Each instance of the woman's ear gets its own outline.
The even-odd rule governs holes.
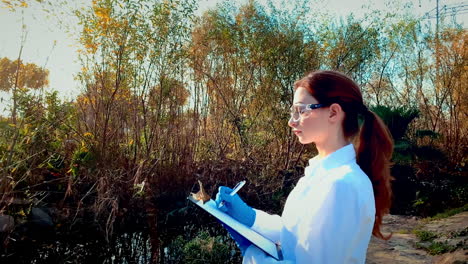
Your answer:
[[[336,103],[334,103],[330,105],[329,110],[329,120],[332,122],[341,122],[342,120],[343,113],[344,113],[340,105]]]

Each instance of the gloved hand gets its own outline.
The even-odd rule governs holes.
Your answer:
[[[242,200],[238,194],[231,196],[232,189],[224,186],[220,186],[215,200],[216,204],[220,210],[228,214],[234,218],[238,221],[244,224],[249,227],[253,225],[256,215],[255,211]],[[224,201],[224,205],[220,207],[219,206],[223,200]]]
[[[228,226],[224,224],[223,223],[223,227],[228,231],[230,236],[235,240],[236,244],[240,250],[242,255],[243,257],[247,249],[252,243],[248,240],[239,234],[239,233]]]

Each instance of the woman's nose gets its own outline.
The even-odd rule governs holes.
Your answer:
[[[288,125],[291,127],[296,127],[297,126],[297,122],[293,121],[293,120],[291,117],[288,122]]]

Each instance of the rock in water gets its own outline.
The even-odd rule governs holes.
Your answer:
[[[31,213],[31,222],[36,225],[42,227],[53,227],[53,222],[51,217],[45,212],[42,209],[38,208],[32,208]]]
[[[3,232],[9,232],[13,230],[14,226],[14,219],[12,216],[8,215],[6,215],[0,214],[0,233]]]

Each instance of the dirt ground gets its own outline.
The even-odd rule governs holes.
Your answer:
[[[384,241],[373,237],[369,246],[367,254],[367,264],[393,264],[397,263],[408,264],[427,264],[432,263],[439,264],[468,264],[468,252],[467,248],[468,237],[466,233],[468,226],[468,212],[461,213],[444,219],[430,221],[413,217],[393,215],[389,215],[384,218],[384,225],[383,230],[385,235],[392,232],[393,234],[390,240]],[[412,230],[421,230],[428,231],[439,236],[433,241],[439,241],[451,245],[459,245],[457,250],[452,252],[433,256],[424,250],[417,248],[416,243],[421,241],[417,237]]]

